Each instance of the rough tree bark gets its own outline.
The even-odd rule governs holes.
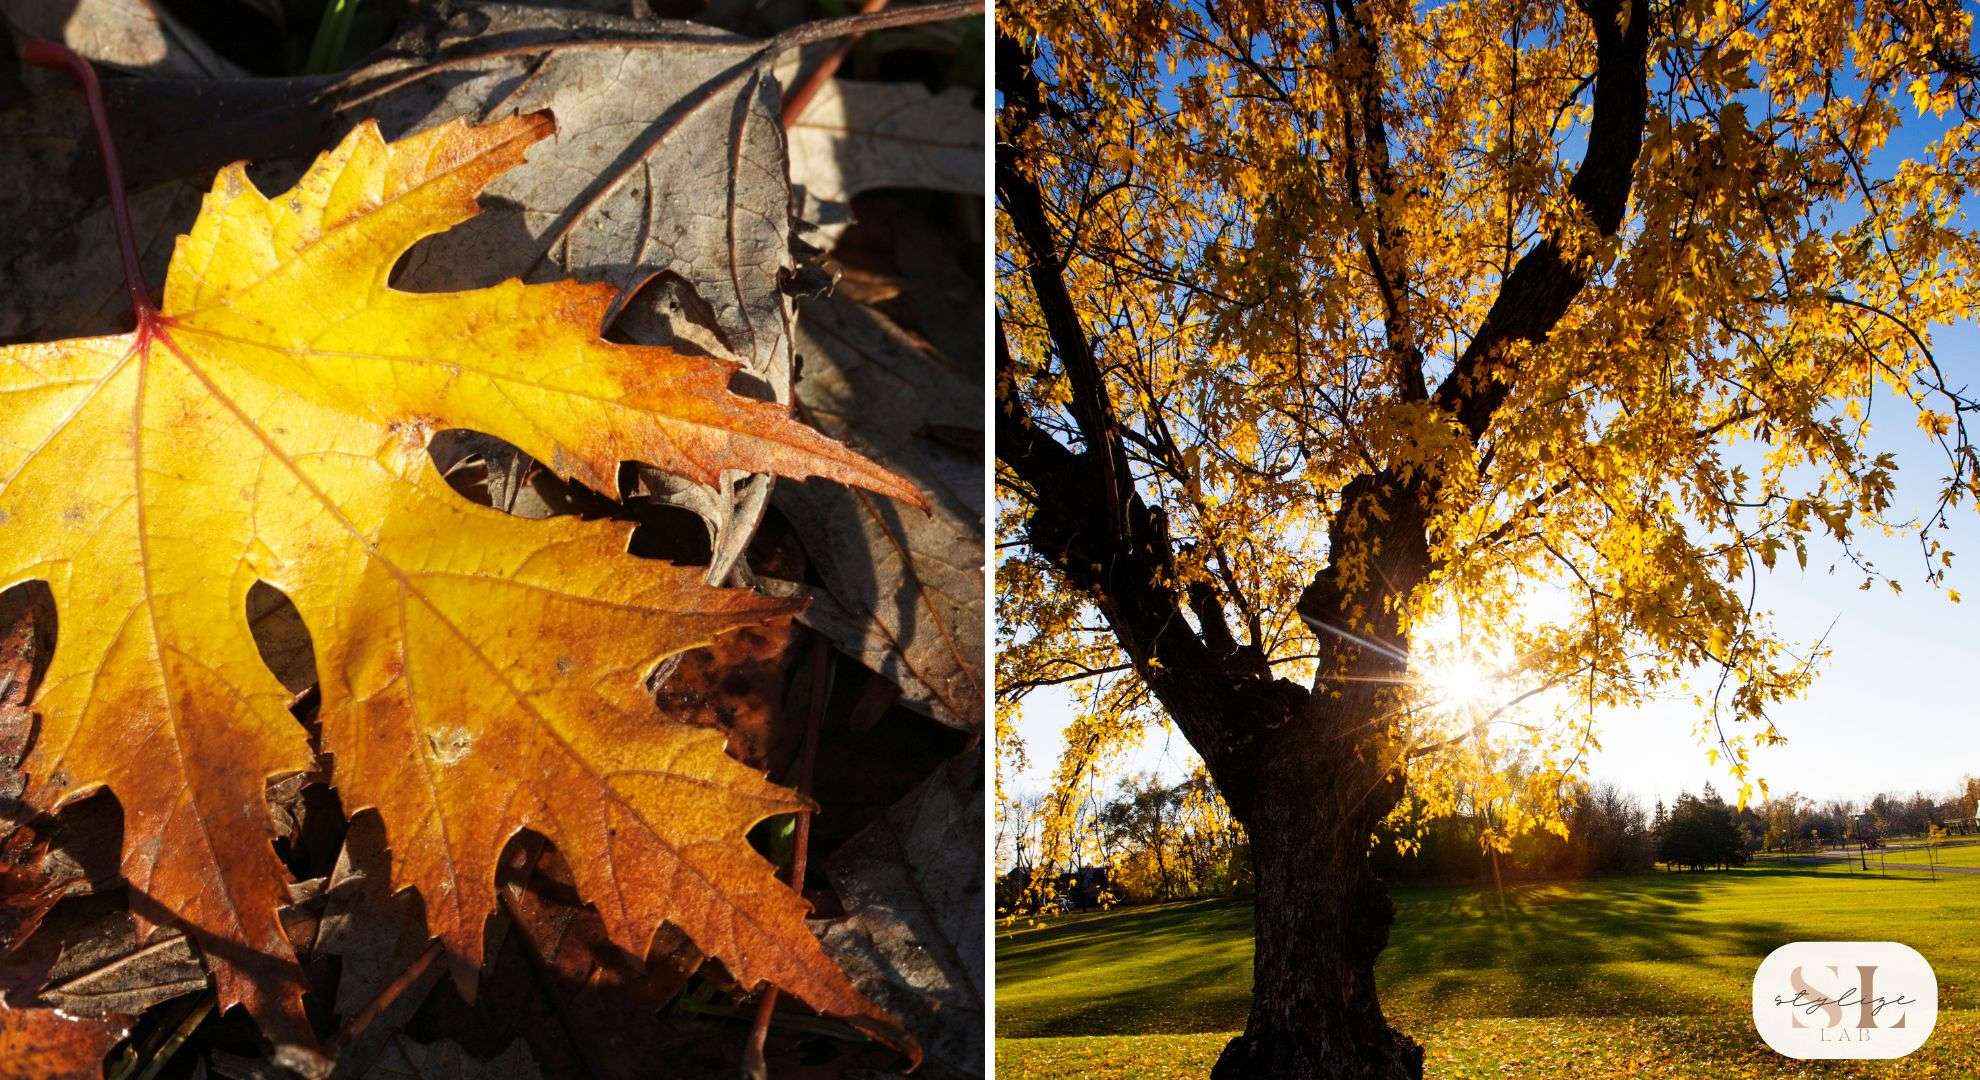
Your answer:
[[[1405,757],[1394,736],[1395,695],[1406,674],[1406,640],[1392,601],[1407,596],[1431,571],[1421,486],[1385,474],[1359,478],[1347,487],[1331,536],[1358,538],[1369,564],[1360,589],[1344,581],[1338,562],[1321,571],[1301,596],[1300,613],[1322,642],[1322,664],[1296,713],[1255,740],[1238,760],[1210,770],[1251,839],[1256,890],[1253,1001],[1245,1032],[1226,1046],[1213,1071],[1214,1080],[1256,1077],[1418,1078],[1422,1075],[1422,1048],[1388,1024],[1379,1004],[1373,965],[1388,941],[1395,908],[1369,861],[1369,836],[1403,795]]]
[[[1071,449],[1037,427],[1019,398],[1013,360],[1001,328],[997,340],[997,453],[1004,483],[1028,506],[1024,542],[1097,606],[1142,679],[1196,751],[1250,839],[1257,891],[1253,1001],[1245,1032],[1227,1045],[1212,1074],[1216,1078],[1397,1080],[1422,1077],[1422,1049],[1387,1023],[1375,988],[1374,963],[1387,941],[1395,908],[1368,860],[1370,833],[1403,795],[1404,751],[1397,745],[1388,688],[1405,674],[1408,641],[1395,612],[1432,571],[1428,528],[1434,480],[1382,471],[1358,477],[1343,488],[1329,535],[1337,557],[1316,574],[1297,607],[1319,640],[1321,660],[1311,689],[1274,676],[1259,643],[1237,641],[1214,588],[1172,589],[1175,552],[1162,511],[1147,504],[1134,485],[1104,380],[1063,275],[1064,258],[1044,196],[1011,135],[1053,111],[1021,45],[999,35],[998,84],[1004,98],[996,163],[997,200],[1010,226],[1000,243],[1024,269],[1073,393],[1068,407],[1082,448]],[[1502,345],[1544,340],[1586,284],[1581,263],[1545,238],[1520,258],[1452,371],[1431,394],[1405,328],[1393,327],[1399,397],[1443,408],[1478,441],[1492,424],[1515,376],[1502,360]],[[1594,109],[1584,157],[1570,188],[1599,232],[1613,236],[1623,219],[1647,113],[1648,0],[1577,0],[1597,39]],[[1328,0],[1361,49],[1372,46],[1350,0]],[[1363,88],[1369,138],[1383,141],[1378,88]],[[1339,555],[1352,544],[1366,572],[1350,572]]]
[[[1277,739],[1276,755],[1259,763],[1244,820],[1251,840],[1256,883],[1254,987],[1245,1032],[1228,1044],[1214,1067],[1213,1078],[1284,1077],[1416,1078],[1422,1076],[1422,1048],[1386,1022],[1376,991],[1373,965],[1388,940],[1395,907],[1368,863],[1368,831],[1377,806],[1393,805],[1401,784],[1378,768],[1340,767],[1341,747],[1321,738]],[[1364,793],[1367,811],[1340,817],[1330,813],[1331,806]]]

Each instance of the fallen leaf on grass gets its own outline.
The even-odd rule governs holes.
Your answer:
[[[242,1002],[278,1038],[305,1040],[299,970],[276,911],[287,901],[286,872],[269,845],[266,780],[310,767],[310,748],[250,635],[246,599],[258,580],[290,596],[316,644],[322,736],[347,811],[378,807],[391,839],[394,884],[418,887],[463,993],[471,992],[503,843],[524,827],[553,839],[618,945],[639,955],[664,920],[750,986],[767,980],[904,1048],[912,1042],[846,982],[804,927],[805,906],[742,839],[754,822],[804,804],[723,755],[719,734],[655,718],[641,678],[659,658],[795,609],[789,602],[703,585],[701,571],[625,558],[626,529],[604,522],[515,519],[457,497],[429,461],[426,442],[441,428],[485,430],[594,490],[613,491],[620,460],[639,460],[707,485],[728,471],[824,476],[918,502],[908,484],[791,419],[782,407],[729,394],[725,365],[597,337],[615,289],[566,281],[445,293],[402,293],[387,278],[408,247],[474,216],[476,195],[553,128],[540,112],[475,126],[452,122],[390,145],[363,123],[284,195],[264,197],[239,165],[224,169],[171,263],[162,308],[131,334],[0,349],[0,521],[5,581],[46,580],[64,621],[38,706],[44,722],[28,765],[30,801],[46,807],[107,784],[125,808],[124,877],[193,933],[210,961],[222,1007]]]

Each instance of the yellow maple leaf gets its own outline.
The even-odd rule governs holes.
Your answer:
[[[375,807],[388,827],[395,885],[416,887],[462,987],[471,994],[502,845],[525,826],[555,841],[618,945],[643,956],[659,924],[670,921],[747,987],[767,980],[898,1045],[912,1046],[889,1017],[858,994],[804,926],[805,904],[744,841],[750,825],[804,803],[725,755],[719,733],[660,719],[642,681],[657,661],[736,627],[792,612],[793,603],[703,584],[701,570],[632,560],[623,524],[519,519],[464,501],[444,483],[425,450],[436,430],[465,427],[502,437],[564,475],[609,492],[623,458],[712,483],[726,470],[824,476],[920,503],[908,484],[791,419],[786,408],[729,394],[730,367],[663,349],[607,343],[598,336],[613,289],[567,281],[418,295],[389,287],[391,266],[413,243],[473,216],[478,192],[554,129],[547,113],[473,126],[457,121],[388,145],[369,121],[321,156],[290,193],[265,198],[237,165],[222,171],[170,265],[163,305],[130,334],[0,349],[0,584],[45,579],[60,611],[59,642],[37,703],[43,720],[27,769],[36,805],[51,806],[107,784],[125,809],[124,871],[131,885],[192,932],[208,954],[223,1007],[241,1002],[276,1035],[303,1040],[300,974],[277,917],[288,877],[270,846],[266,781],[310,766],[311,750],[249,633],[247,591],[259,579],[289,594],[312,633],[317,654],[323,748],[348,811]]]

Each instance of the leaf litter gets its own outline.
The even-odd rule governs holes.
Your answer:
[[[659,261],[646,254],[642,255],[637,253],[628,266],[637,282],[646,284],[648,289],[639,289],[632,294],[632,302],[614,312],[614,327],[620,327],[616,333],[636,333],[636,339],[645,339],[662,343],[670,343],[690,355],[701,353],[729,361],[738,361],[744,365],[744,370],[758,378],[758,382],[750,382],[747,377],[737,383],[737,388],[749,388],[754,385],[754,392],[761,392],[766,396],[788,396],[788,379],[784,384],[783,392],[778,392],[776,369],[778,365],[778,348],[773,334],[768,345],[763,345],[754,337],[740,337],[722,328],[726,314],[732,326],[737,318],[736,312],[741,310],[741,303],[726,311],[709,302],[707,298],[683,270],[660,271],[655,275],[642,275],[641,271]],[[443,275],[439,275],[430,281],[425,281],[419,276],[423,273],[439,273],[429,269],[441,267],[443,262],[436,262],[428,252],[414,252],[414,256],[402,264],[394,276],[394,285],[427,291],[441,287],[449,287],[442,279]],[[532,279],[555,279],[564,273],[564,265],[562,261],[571,256],[556,256],[556,254],[543,254],[534,257],[537,265],[522,271],[523,275]],[[497,196],[493,202],[485,202],[483,218],[513,213],[517,219],[526,222],[536,222],[526,206],[512,206]],[[441,105],[428,105],[424,114],[416,107],[411,108],[412,113],[417,113],[416,118],[406,122],[406,129],[424,129],[445,115]],[[788,244],[788,232],[786,232],[786,249],[782,258],[784,265],[778,272],[765,278],[769,281],[775,281],[782,304],[782,282],[794,269],[795,260],[790,255]],[[512,1041],[506,1046],[490,1046],[484,1041],[473,1049],[474,1053],[485,1058],[505,1058],[514,1046],[522,1046]],[[315,949],[315,941],[305,941],[305,947],[300,951],[313,968],[321,967],[321,963],[315,963],[318,957],[329,957],[332,949],[324,949],[319,954]],[[299,703],[305,723],[315,729],[321,726],[321,718],[313,714],[314,704],[306,701]],[[733,515],[724,520],[720,513],[715,513],[715,519],[706,522],[710,532],[719,538],[726,521],[732,525],[738,519]],[[737,532],[742,541],[730,541],[738,564],[741,559],[741,551],[747,536],[755,530],[745,525],[738,525]],[[392,113],[383,105],[389,105],[393,95],[385,95],[377,100],[380,105],[380,117],[384,117],[388,131],[399,122],[392,118]],[[181,191],[174,202],[167,200],[159,205],[182,214],[186,211],[186,201]],[[329,864],[324,860],[337,860],[339,853],[334,847],[330,852],[319,852],[311,857],[320,862],[325,862],[325,870],[316,870],[321,874],[329,871]],[[655,950],[655,958],[664,955],[676,955],[681,943],[674,941]],[[515,258],[515,252],[511,252],[499,244],[486,249],[492,259],[498,254],[504,258]],[[515,918],[512,905],[506,899],[497,921],[508,921]],[[405,1040],[403,1035],[389,1030],[379,1046],[394,1046],[394,1040]],[[696,991],[702,1006],[696,1009],[704,1009],[713,1002],[717,1006],[721,1000],[721,994],[713,999],[705,998],[705,991]],[[610,278],[610,270],[600,270],[600,265],[605,260],[594,260],[589,268],[599,275]],[[184,228],[184,226],[170,226],[170,224],[161,224],[153,230],[169,238],[171,228]],[[590,168],[587,163],[574,166],[568,162],[562,162],[559,168],[570,168],[574,173]],[[550,103],[561,117],[564,112],[557,95],[550,95]],[[744,480],[741,474],[720,479],[732,485],[741,480],[745,487],[749,480]],[[514,463],[501,464],[504,477],[515,473]],[[171,187],[175,180],[161,180],[160,185],[146,190],[158,190]],[[682,266],[687,266],[687,270],[694,270],[702,265],[694,260],[683,260]],[[536,464],[526,459],[527,465],[523,471],[524,476],[541,476],[541,472],[534,475],[530,468]],[[507,269],[490,263],[486,275],[493,275]],[[636,517],[636,513],[629,513],[624,508],[617,512],[624,519]],[[106,315],[116,308],[111,305],[99,305],[99,310]],[[329,916],[318,910],[324,923],[308,923],[318,928],[329,920]],[[473,75],[473,71],[463,71],[459,77],[463,83]],[[706,1017],[721,1017],[724,1009],[717,1009],[717,1013],[700,1013]],[[638,226],[634,226],[631,233],[634,238],[634,246],[638,246]],[[80,215],[87,219],[95,211],[84,207]],[[593,252],[597,248],[586,248],[578,243],[578,253]],[[713,551],[718,543],[711,543],[710,563],[718,560]],[[642,311],[639,304],[646,299],[651,299],[651,306]],[[283,176],[283,170],[267,170],[268,176]],[[322,126],[325,131],[338,127],[334,120]],[[337,805],[335,795],[331,795],[331,812],[337,812]],[[714,285],[706,285],[719,296],[720,280]],[[564,25],[565,34],[574,34],[581,31]],[[289,130],[292,134],[304,128],[291,123]],[[423,991],[405,991],[416,1000]],[[433,1046],[447,1046],[446,1038],[440,1038]],[[77,246],[72,254],[80,255],[87,246]],[[489,85],[502,82],[501,77],[490,77]],[[289,852],[285,852],[292,862],[302,857]],[[535,165],[535,155],[525,163],[525,168]],[[620,236],[626,236],[626,228],[622,226],[613,226],[620,231]],[[106,269],[99,265],[99,277],[97,286],[104,282],[100,272]],[[301,143],[308,143],[307,134],[296,138]],[[421,1036],[434,1036],[434,1030],[424,1030]],[[85,313],[77,316],[72,310],[67,317],[90,317]],[[316,905],[323,909],[325,902],[320,895]],[[412,93],[413,86],[393,93]],[[103,251],[103,244],[98,244],[90,250]],[[682,1013],[680,1007],[675,1007],[668,1014]],[[445,978],[437,984],[444,989],[448,983]],[[664,286],[657,289],[651,287],[656,280]],[[399,1025],[394,1021],[383,1028],[395,1028]],[[700,27],[692,31],[697,36],[704,33]],[[788,311],[786,311],[786,326],[783,333],[788,334]],[[736,344],[743,340],[743,351],[739,352]],[[497,443],[494,452],[501,452],[504,447]],[[502,966],[491,959],[491,969]],[[788,187],[782,197],[788,205]],[[323,931],[317,928],[317,939],[323,938]],[[713,985],[720,985],[724,981],[718,977]],[[551,856],[558,856],[558,852],[550,847]],[[476,115],[493,115],[493,111],[487,111]],[[111,282],[115,276],[115,268],[111,267]],[[380,916],[380,923],[384,923],[389,916]],[[373,1058],[380,1063],[380,1069],[385,1058]],[[462,83],[455,83],[452,88],[456,91]],[[680,327],[676,334],[668,327]],[[569,509],[567,503],[555,509]],[[571,18],[565,14],[558,14],[558,18]],[[563,151],[562,143],[558,143],[557,151]],[[335,979],[331,979],[330,987],[336,987]],[[868,694],[860,700],[869,700],[872,694]],[[704,508],[718,503],[703,503]],[[213,1024],[209,1022],[206,1028],[199,1028],[203,1032]],[[395,957],[386,961],[386,965],[390,965]],[[114,329],[100,326],[92,329]],[[313,109],[321,109],[321,105],[313,105]],[[788,352],[788,343],[781,348]],[[600,478],[593,477],[594,482],[600,482]],[[300,813],[296,820],[304,820]],[[662,152],[654,157],[665,157]],[[787,229],[789,218],[784,218]],[[349,957],[338,957],[340,962]],[[736,505],[732,496],[730,505]],[[165,939],[170,939],[170,933],[166,933]],[[715,969],[718,975],[722,975],[720,969]],[[216,1056],[214,1063],[222,1060]],[[595,154],[597,147],[590,147]],[[737,289],[737,295],[741,295],[741,289]],[[722,577],[712,573],[710,577]],[[828,746],[832,739],[828,734]],[[161,219],[169,214],[160,214]],[[349,1003],[340,1003],[348,1008]],[[550,483],[554,488],[554,477]],[[513,79],[511,79],[511,89],[513,89]],[[266,94],[260,99],[268,99]],[[525,228],[535,228],[535,226],[525,226]],[[156,243],[151,249],[156,251]],[[469,258],[479,258],[479,256],[469,256]],[[321,880],[319,880],[319,890],[321,890]],[[577,910],[587,910],[581,906]],[[646,27],[648,33],[652,26]],[[731,287],[735,287],[735,283],[731,282]],[[392,63],[389,58],[385,63]],[[270,180],[263,180],[264,185]],[[761,374],[768,373],[768,378]],[[418,1021],[411,1022],[418,1026]],[[651,242],[651,238],[647,238],[647,242]],[[535,1048],[535,1044],[531,1044],[531,1048]],[[400,1058],[404,1058],[404,1054],[400,1054]],[[580,497],[580,503],[585,500]]]

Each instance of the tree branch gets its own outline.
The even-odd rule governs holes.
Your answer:
[[[1594,110],[1584,157],[1570,184],[1570,193],[1603,237],[1615,236],[1623,220],[1645,128],[1648,102],[1647,75],[1649,16],[1647,0],[1579,0],[1577,6],[1591,19],[1597,39],[1597,67],[1594,83]],[[1509,372],[1502,370],[1504,347],[1516,341],[1539,343],[1553,330],[1587,282],[1584,270],[1551,235],[1522,257],[1508,276],[1474,337],[1433,396],[1436,403],[1456,416],[1475,441],[1483,436],[1510,390]]]
[[[1017,395],[1015,364],[1000,322],[997,343],[995,440],[998,460],[1015,480],[1030,489],[1032,510],[1024,526],[1029,549],[1048,560],[1068,586],[1085,592],[1099,609],[1141,679],[1207,762],[1224,758],[1245,741],[1245,732],[1269,698],[1282,714],[1305,695],[1295,683],[1273,677],[1256,646],[1225,653],[1206,644],[1188,624],[1174,590],[1174,548],[1163,516],[1130,491],[1121,505],[1127,528],[1115,531],[1099,488],[1105,481],[1093,464],[1094,450],[1077,454],[1031,424]],[[1224,640],[1231,636],[1219,609],[1211,626],[1222,627]]]
[[[1344,137],[1344,167],[1348,196],[1361,218],[1360,241],[1383,306],[1388,349],[1403,400],[1420,401],[1427,397],[1422,353],[1406,309],[1409,287],[1404,238],[1391,221],[1395,184],[1388,151],[1389,140],[1379,78],[1378,47],[1354,0],[1332,0],[1326,15],[1336,68],[1345,67],[1353,82],[1352,101],[1345,85],[1340,90]],[[1358,173],[1365,168],[1377,192],[1372,210],[1365,202]],[[1353,127],[1358,113],[1362,140],[1357,148]],[[1344,22],[1352,39],[1344,46],[1339,30]]]
[[[1042,194],[1034,178],[1025,174],[1023,150],[1013,142],[1000,138],[995,155],[996,199],[1015,229],[1015,247],[1024,254],[1025,270],[1052,341],[1054,353],[1065,370],[1073,392],[1068,407],[1103,479],[1101,495],[1117,531],[1125,528],[1126,482],[1130,474],[1113,411],[1093,349],[1063,276],[1067,265],[1054,239]],[[1000,82],[1013,135],[1029,127],[1042,108],[1043,93],[1022,49],[999,50]]]

